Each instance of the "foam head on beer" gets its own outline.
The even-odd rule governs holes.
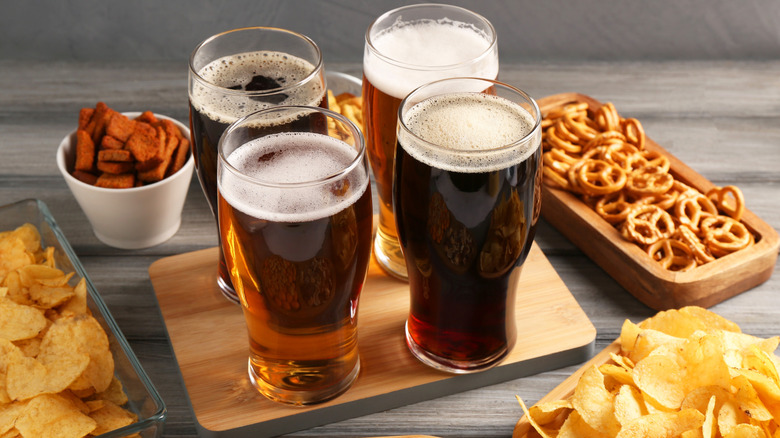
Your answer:
[[[278,105],[308,105],[319,106],[325,92],[322,82],[315,77],[310,78],[317,68],[306,60],[286,53],[271,51],[256,51],[226,56],[212,61],[199,70],[198,74],[207,84],[197,84],[193,86],[190,98],[194,107],[214,121],[229,124],[241,117],[250,113]],[[216,90],[208,84],[222,88]],[[225,89],[237,92],[229,94]],[[282,93],[275,92],[284,89]]]
[[[243,179],[229,172],[224,172],[220,177],[220,194],[234,207],[251,216],[278,222],[305,222],[332,215],[355,203],[367,189],[369,180],[366,172],[359,166],[348,172],[344,172],[357,157],[356,150],[342,141],[322,134],[288,132],[261,137],[243,145],[231,153],[225,160],[243,175],[257,180],[257,184],[246,184]],[[329,184],[310,184],[330,178],[334,181]],[[349,190],[335,190],[347,185]]]
[[[498,73],[498,57],[491,54],[496,50],[495,39],[474,25],[445,18],[438,20],[423,20],[408,22],[399,19],[390,27],[370,37],[370,43],[374,50],[367,44],[364,56],[364,75],[375,87],[392,96],[401,99],[418,86],[435,80],[458,76],[467,77],[496,78]]]
[[[522,142],[533,131],[535,124],[533,116],[522,107],[502,97],[475,92],[462,92],[431,97],[416,104],[406,113],[403,121],[407,130],[399,131],[399,140],[406,152],[418,160],[433,167],[451,171],[467,173],[493,171],[525,160],[540,146],[538,141]]]

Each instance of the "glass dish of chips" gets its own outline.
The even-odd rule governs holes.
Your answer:
[[[25,314],[29,317],[24,321],[34,325],[44,315],[47,319],[44,329],[39,329],[38,341],[24,330],[31,330],[16,324],[11,330],[6,324],[1,346],[7,362],[5,387],[0,388],[0,404],[5,399],[5,407],[16,405],[27,417],[20,416],[9,425],[0,424],[3,434],[26,428],[28,433],[55,428],[64,433],[91,427],[89,434],[101,438],[124,437],[128,436],[149,438],[161,436],[166,413],[165,404],[138,360],[75,253],[44,203],[38,200],[27,199],[0,207],[0,250],[3,287],[0,287],[0,299],[5,310]],[[87,361],[76,379],[63,384],[62,376],[68,372],[67,366]],[[68,341],[77,338],[74,333],[86,332],[89,340],[77,345]],[[25,249],[32,263],[20,266],[14,259],[24,258]],[[40,251],[32,251],[28,242],[40,239]],[[25,245],[9,245],[9,234]],[[34,404],[37,408],[36,417],[24,408]],[[79,361],[73,349],[87,355],[87,359]],[[26,377],[35,372],[40,372],[37,381]],[[93,346],[102,344],[102,359]],[[64,336],[54,336],[57,332],[68,334]],[[82,351],[87,344],[92,349]],[[51,288],[44,294],[39,290]],[[14,358],[17,365],[9,365]],[[21,370],[15,374],[13,366]],[[67,436],[81,436],[69,432]],[[23,289],[27,296],[19,295]]]

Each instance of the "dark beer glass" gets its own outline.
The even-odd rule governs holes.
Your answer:
[[[188,81],[192,146],[195,165],[201,185],[210,207],[216,218],[217,200],[217,187],[216,178],[218,141],[227,127],[238,119],[256,111],[280,105],[306,105],[327,107],[326,91],[321,52],[315,43],[303,35],[288,30],[263,27],[254,27],[232,30],[212,36],[197,46],[190,57]],[[238,303],[238,297],[231,283],[225,263],[224,254],[220,253],[217,282],[223,294],[232,301]]]
[[[230,275],[241,302],[250,341],[249,376],[256,388],[271,400],[294,405],[307,405],[331,399],[346,391],[358,376],[360,366],[357,341],[358,300],[366,276],[371,250],[373,215],[368,163],[361,131],[346,118],[330,110],[314,107],[284,106],[258,112],[240,119],[228,128],[220,141],[218,175],[218,214],[222,245]],[[283,132],[274,127],[285,126]]]
[[[515,301],[523,293],[519,283],[521,268],[531,247],[540,210],[541,154],[540,112],[534,100],[522,91],[500,82],[475,78],[457,78],[434,82],[420,87],[402,101],[399,116],[393,191],[399,240],[405,257],[410,287],[410,311],[406,324],[407,344],[414,355],[423,362],[435,368],[455,373],[475,372],[495,366],[509,353],[516,340]]]
[[[416,4],[389,11],[375,20],[366,31],[363,68],[364,127],[367,147],[379,199],[379,223],[374,245],[374,254],[379,265],[389,274],[406,280],[406,266],[399,246],[393,211],[392,184],[397,114],[401,100],[415,88],[438,79],[467,76],[496,79],[499,71],[496,33],[490,22],[483,17],[463,8],[441,4]]]

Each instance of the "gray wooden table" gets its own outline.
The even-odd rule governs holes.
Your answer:
[[[193,179],[185,206],[181,230],[168,242],[146,250],[130,251],[110,248],[98,241],[59,173],[54,160],[57,144],[76,124],[78,110],[102,100],[119,111],[153,110],[187,122],[186,65],[175,63],[25,63],[0,61],[0,205],[29,197],[43,200],[53,213],[168,406],[165,437],[195,436],[196,430],[148,274],[150,264],[161,258],[216,245],[216,228],[197,180]],[[623,115],[639,118],[651,138],[717,185],[737,184],[743,191],[749,208],[775,229],[780,229],[780,62],[747,62],[604,63],[503,65],[499,78],[538,97],[570,91],[588,94],[603,102],[612,101]],[[333,437],[426,434],[444,437],[484,436],[510,436],[521,412],[514,397],[516,393],[532,404],[577,369],[573,366],[488,387],[294,433],[296,437]],[[596,346],[597,352],[616,337],[624,319],[639,320],[655,313],[635,299],[552,227],[542,221],[535,239],[598,331]],[[777,271],[768,282],[713,307],[716,312],[738,323],[745,332],[764,337],[780,334],[780,275]],[[359,64],[339,64],[325,68],[360,75]]]

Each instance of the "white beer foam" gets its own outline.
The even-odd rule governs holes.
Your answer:
[[[274,79],[284,88],[295,85],[314,71],[315,67],[308,61],[282,52],[268,51],[257,51],[231,55],[217,59],[204,66],[198,73],[206,82],[224,88],[249,83],[254,75],[262,75]],[[295,87],[284,91],[288,96],[285,100],[275,104],[253,99],[237,90],[231,94],[205,86],[195,81],[191,84],[190,99],[193,105],[199,112],[220,123],[229,124],[241,117],[260,110],[281,105],[300,105],[319,106],[325,92],[321,82],[315,79],[300,87]],[[279,123],[290,121],[281,119]]]
[[[336,174],[353,162],[357,154],[356,150],[342,141],[325,135],[313,133],[281,133],[258,138],[239,147],[227,157],[227,161],[244,175],[263,181],[279,184],[302,183],[314,181]],[[294,188],[282,188],[249,182],[228,171],[220,169],[219,184],[220,193],[230,205],[246,214],[262,219],[279,222],[300,222],[311,221],[333,215],[355,203],[369,186],[368,176],[363,166],[358,165],[345,177],[349,182],[349,189],[344,197],[337,195],[333,183]],[[271,158],[258,159],[274,152]]]
[[[402,130],[399,134],[399,141],[406,152],[417,160],[435,168],[464,173],[471,173],[495,171],[523,162],[538,149],[541,143],[540,129],[527,141],[520,142],[534,129],[535,122],[531,114],[519,105],[499,96],[477,93],[454,93],[429,98],[415,105],[405,113],[404,123],[417,138]]]
[[[409,23],[400,21],[372,38],[372,43],[375,49],[384,56],[408,66],[399,66],[379,57],[366,47],[363,66],[365,76],[374,86],[389,95],[401,99],[418,87],[431,81],[453,77],[475,77],[495,79],[499,71],[498,56],[486,55],[475,62],[468,62],[483,55],[490,47],[491,41],[480,30],[469,24],[443,19],[445,20]],[[410,64],[419,68],[409,68]]]

